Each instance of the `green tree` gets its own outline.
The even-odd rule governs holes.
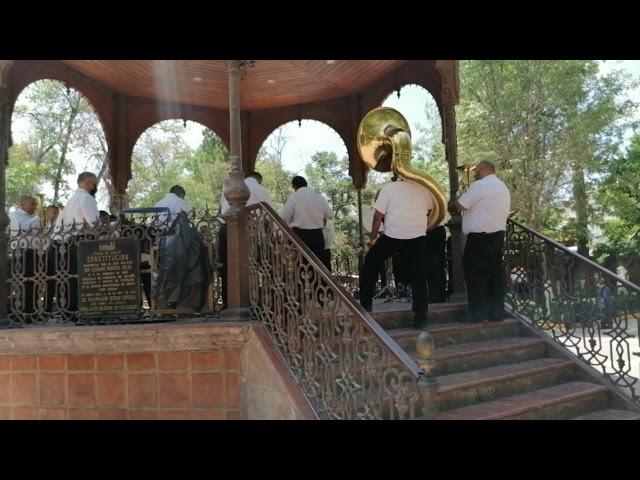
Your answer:
[[[201,144],[195,150],[184,141],[185,128],[181,120],[169,120],[158,123],[142,134],[135,147],[132,158],[132,177],[128,187],[128,194],[131,205],[142,207],[151,207],[163,197],[173,185],[180,184],[185,188],[187,205],[202,211],[205,207],[214,213],[218,212],[222,190],[230,168],[227,148],[219,137],[209,129],[203,129],[203,138]]]
[[[179,120],[170,120],[158,123],[144,132],[139,139],[134,148],[132,156],[132,178],[129,183],[127,191],[131,205],[138,207],[151,207],[165,195],[171,187],[181,181],[185,171],[184,162],[193,152],[183,139],[184,127]]]
[[[589,201],[599,180],[600,166],[606,163],[619,148],[626,121],[633,111],[633,103],[623,98],[634,84],[619,71],[599,77],[597,61],[464,61],[461,66],[462,95],[458,118],[461,163],[470,163],[486,157],[498,164],[500,174],[511,189],[512,206],[527,223],[549,233],[555,232],[567,218],[576,217],[565,231],[576,238],[581,252],[586,254],[593,208]]]
[[[230,167],[228,150],[222,141],[215,133],[208,129],[203,129],[203,140],[199,147],[185,159],[185,173],[182,181],[190,199],[188,204],[199,209],[209,208],[213,213],[217,213],[220,207],[220,199]]]
[[[20,96],[15,106],[13,119],[23,122],[27,133],[25,141],[13,146],[10,152],[8,175],[12,183],[11,188],[24,193],[35,193],[38,189],[52,190],[51,201],[56,202],[70,194],[70,189],[64,177],[78,172],[72,158],[74,154],[91,160],[90,164],[98,173],[106,167],[106,142],[100,121],[89,103],[80,92],[65,87],[61,82],[50,80],[41,80],[29,85]],[[28,177],[27,172],[37,172],[38,180],[20,184],[22,180]],[[14,169],[25,170],[24,172],[13,172]],[[101,145],[103,149],[97,150],[96,145]]]
[[[614,158],[608,165],[608,171],[600,188],[598,197],[602,206],[604,217],[601,224],[606,240],[596,247],[603,253],[629,258],[640,254],[640,134],[635,134],[632,139],[625,155]]]
[[[284,168],[282,164],[282,158],[283,152],[289,140],[287,133],[287,126],[285,125],[275,130],[258,152],[255,170],[259,172],[263,178],[263,185],[270,193],[274,207],[279,210],[284,204],[289,196],[292,192],[291,183],[294,173]]]
[[[448,192],[449,186],[448,164],[446,160],[445,147],[442,141],[443,137],[441,119],[439,110],[433,98],[429,94],[425,107],[425,112],[427,120],[425,125],[418,125],[418,131],[413,133],[412,154],[412,164],[416,167],[424,171],[434,178],[440,185],[445,193]]]

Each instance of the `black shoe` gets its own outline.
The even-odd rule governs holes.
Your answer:
[[[413,323],[413,327],[414,329],[425,330],[427,329],[427,320],[428,319],[425,318],[421,319],[415,319]]]
[[[480,323],[486,323],[489,321],[485,318],[479,317],[469,317],[466,322],[467,323],[475,323],[473,324]]]

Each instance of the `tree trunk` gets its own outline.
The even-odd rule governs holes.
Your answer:
[[[585,178],[584,169],[578,162],[574,162],[573,167],[573,193],[576,216],[576,236],[578,253],[585,256],[589,255],[588,205],[587,190]]]
[[[54,197],[53,201],[55,205],[58,203],[60,186],[62,182],[62,172],[67,160],[65,159],[68,152],[71,137],[73,130],[73,125],[79,110],[79,95],[78,100],[73,105],[71,109],[70,115],[65,128],[65,132],[61,146],[61,153],[54,181]]]

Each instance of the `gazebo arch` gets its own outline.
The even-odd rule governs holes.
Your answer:
[[[132,174],[134,165],[133,160],[136,149],[136,147],[148,132],[165,122],[178,122],[182,123],[188,121],[195,123],[199,127],[207,130],[215,136],[222,144],[228,152],[229,148],[220,135],[208,126],[196,120],[189,120],[185,118],[168,118],[166,119],[160,120],[149,126],[142,132],[138,136],[131,149],[132,169]],[[130,202],[132,199],[129,194],[131,192],[127,192],[127,202]],[[131,185],[129,181],[127,187],[128,189]],[[131,181],[134,177],[132,175]]]
[[[229,146],[233,167],[226,190],[232,205],[242,205],[246,190],[241,175],[254,164],[260,142],[278,125],[299,118],[318,119],[334,128],[345,141],[350,160],[349,173],[357,190],[365,186],[367,168],[358,155],[356,133],[360,121],[367,112],[379,105],[386,94],[404,84],[413,83],[426,87],[441,106],[451,192],[458,191],[455,107],[459,102],[458,65],[456,60],[211,60],[206,61],[188,60],[18,60],[1,62],[0,111],[6,112],[17,92],[33,80],[44,78],[60,79],[82,92],[90,100],[103,124],[109,147],[110,168],[117,195],[124,195],[127,183],[131,176],[131,152],[136,139],[146,127],[166,117],[167,112],[179,111],[178,118],[193,119],[213,129]],[[240,266],[240,271],[230,270],[230,280],[240,293],[229,300],[233,308],[247,304],[248,292],[242,284],[245,266]],[[248,248],[230,217],[229,252],[236,254]],[[454,240],[454,276],[462,282],[463,276],[455,274],[457,261],[463,244]],[[0,121],[0,143],[7,145],[8,128]],[[4,209],[0,215],[3,224],[8,220]],[[464,291],[464,284],[458,283],[454,289]]]
[[[257,158],[257,154],[260,149],[265,143],[269,136],[279,128],[291,123],[295,122],[312,121],[320,123],[329,128],[338,135],[342,142],[348,155],[351,156],[349,149],[348,143],[345,138],[336,127],[318,118],[310,118],[307,116],[299,118],[291,118],[277,125],[270,131],[266,135],[262,134],[260,139],[255,142],[257,146],[255,156],[253,159],[251,166],[255,169]]]
[[[89,98],[80,90],[61,80],[50,78],[42,78],[33,81],[25,85],[21,89],[14,92],[15,96],[10,107],[10,118],[8,123],[9,133],[9,141],[8,145],[12,147],[13,141],[13,129],[15,118],[15,109],[22,95],[26,93],[29,88],[43,82],[49,82],[56,85],[55,87],[59,93],[66,87],[70,91],[77,92],[81,98],[88,106],[91,113],[97,119],[102,135],[100,143],[102,148],[106,144],[107,150],[104,157],[100,156],[107,164],[102,163],[103,170],[95,172],[99,178],[103,178],[108,177],[110,181],[110,169],[104,169],[105,166],[108,166],[108,139],[104,119],[101,118],[98,111]],[[65,183],[62,175],[60,178],[60,184]],[[73,147],[73,142],[68,142],[69,147]],[[79,111],[75,113],[85,113]]]

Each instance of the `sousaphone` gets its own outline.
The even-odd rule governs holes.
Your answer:
[[[427,189],[432,195],[434,199],[434,207],[429,214],[427,227],[429,230],[440,224],[446,213],[446,201],[441,187],[432,177],[425,172],[411,165],[412,156],[410,127],[403,115],[393,108],[381,107],[372,110],[365,115],[360,124],[357,134],[358,149],[363,160],[370,168],[380,172],[387,172],[392,171],[403,179],[415,181]]]

